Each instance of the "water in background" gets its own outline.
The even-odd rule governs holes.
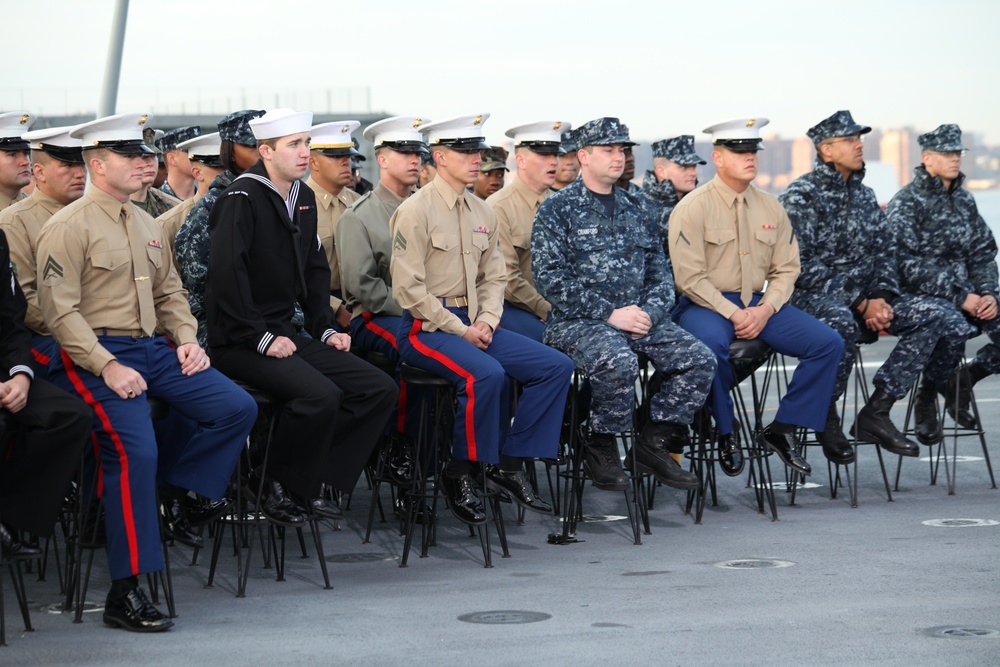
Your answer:
[[[1000,242],[1000,190],[981,190],[972,192],[977,204],[980,214],[986,221],[993,233],[995,238]]]

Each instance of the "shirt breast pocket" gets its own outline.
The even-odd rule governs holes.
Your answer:
[[[431,246],[437,251],[449,254],[453,253],[457,249],[459,244],[459,240],[458,236],[454,234],[438,233],[432,233],[430,239]]]
[[[723,246],[728,243],[735,241],[736,237],[736,231],[732,229],[706,229],[704,238],[705,238],[706,243],[716,246]]]
[[[774,252],[775,245],[777,241],[777,230],[760,228],[754,231],[755,247],[755,254],[769,265]]]
[[[163,252],[162,248],[146,245],[146,251],[147,257],[152,267],[156,270],[161,269],[163,262]]]
[[[488,234],[474,232],[472,235],[472,242],[474,247],[479,251],[479,255],[481,256],[488,253],[490,248],[490,240]]]
[[[101,298],[115,297],[121,294],[132,280],[131,256],[128,248],[95,251],[91,254],[90,263],[93,269],[85,278],[83,287],[85,292]]]

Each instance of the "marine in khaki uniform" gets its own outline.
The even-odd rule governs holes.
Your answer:
[[[341,274],[335,242],[335,233],[340,217],[347,208],[362,196],[351,188],[354,182],[352,167],[352,157],[359,154],[354,147],[351,133],[361,125],[357,120],[345,120],[316,125],[311,130],[310,156],[309,160],[310,176],[306,183],[316,194],[317,208],[317,230],[331,268],[330,294],[337,324],[344,332],[349,331],[351,314],[344,306],[341,289]]]
[[[62,350],[49,369],[54,384],[81,397],[94,409],[93,434],[100,451],[108,560],[112,583],[105,605],[104,622],[133,631],[163,631],[173,624],[154,607],[139,586],[137,576],[164,568],[160,536],[160,515],[168,535],[190,545],[201,545],[183,501],[189,490],[212,499],[221,499],[257,412],[254,400],[210,366],[206,352],[196,344],[196,325],[178,277],[166,253],[161,227],[128,199],[141,186],[148,148],[141,135],[150,115],[137,113],[112,116],[78,126],[70,135],[81,139],[92,186],[82,198],[55,213],[38,238],[39,302],[44,318]],[[156,444],[146,392],[199,425],[190,439]],[[170,337],[152,337],[158,327]],[[158,482],[161,507],[156,504]]]
[[[788,217],[776,198],[752,186],[757,170],[757,151],[761,151],[759,129],[769,121],[762,117],[723,122],[705,129],[714,138],[712,158],[718,174],[710,182],[686,195],[677,205],[669,220],[668,245],[677,289],[681,295],[673,319],[704,342],[715,354],[718,366],[707,401],[723,443],[733,437],[734,412],[730,392],[734,379],[728,351],[733,338],[744,340],[761,339],[779,353],[800,359],[772,422],[764,430],[763,439],[786,465],[805,475],[811,472],[809,464],[801,457],[795,431],[799,426],[823,433],[844,341],[833,329],[787,303],[800,271],[799,248]]]
[[[221,156],[221,139],[218,132],[197,136],[178,145],[190,162],[192,175],[198,188],[193,196],[163,214],[156,219],[164,230],[165,239],[172,251],[176,234],[191,210],[208,192],[214,179],[225,171]]]
[[[509,186],[490,196],[486,201],[495,211],[500,234],[500,244],[504,257],[507,274],[504,309],[500,326],[541,342],[550,305],[535,288],[531,264],[531,244],[532,226],[539,206],[552,192],[551,187],[555,180],[562,133],[571,129],[571,124],[561,121],[542,121],[512,128],[505,133],[514,140],[517,171]]]
[[[452,511],[459,520],[476,525],[487,519],[470,477],[477,463],[493,464],[486,467],[487,485],[497,486],[525,508],[548,513],[552,509],[535,495],[522,467],[526,459],[556,455],[564,403],[573,369],[571,361],[564,354],[498,326],[501,317],[503,290],[506,280],[495,215],[488,205],[466,189],[479,176],[480,151],[486,149],[481,128],[489,114],[453,118],[424,126],[439,175],[398,207],[392,219],[393,252],[390,267],[395,302],[405,309],[397,339],[401,360],[451,380],[456,386],[458,401],[451,458],[442,477],[443,490]],[[524,388],[513,424],[508,416],[510,401],[508,375],[522,383]]]
[[[58,352],[58,345],[51,336],[42,316],[37,297],[36,253],[38,237],[44,224],[59,210],[83,196],[86,184],[86,171],[82,155],[81,140],[68,136],[73,127],[57,127],[28,132],[24,136],[31,148],[36,187],[30,196],[0,212],[0,227],[7,236],[11,257],[19,283],[27,303],[25,323],[32,333],[32,350],[35,362],[33,368],[38,377],[47,377],[48,364]]]
[[[336,230],[336,244],[340,260],[344,298],[352,314],[351,327],[352,347],[364,351],[377,351],[398,365],[397,334],[400,328],[403,311],[393,298],[389,266],[392,252],[389,220],[398,207],[412,192],[419,178],[421,156],[428,153],[420,128],[430,121],[424,118],[399,116],[378,121],[364,130],[364,137],[372,142],[379,169],[379,182],[373,191],[363,196],[342,215]],[[412,480],[413,455],[412,446],[420,420],[420,398],[401,385],[399,404],[388,464],[392,479],[403,486]]]
[[[30,130],[35,121],[35,116],[28,112],[10,112],[0,114],[0,211],[13,203],[23,199],[27,196],[20,190],[31,183],[30,154],[27,141],[21,135]]]

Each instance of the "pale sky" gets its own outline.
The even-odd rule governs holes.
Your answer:
[[[714,122],[747,116],[768,117],[772,123],[761,132],[793,138],[838,109],[850,109],[857,121],[882,129],[910,126],[922,133],[942,123],[959,123],[964,131],[981,133],[987,143],[1000,144],[1000,38],[1000,2],[994,0],[689,1],[579,0],[575,2],[413,0],[228,0],[131,0],[117,110],[225,114],[240,108],[286,106],[302,110],[332,111],[410,114],[434,120],[470,113],[492,113],[485,127],[488,141],[499,144],[506,128],[537,120],[564,120],[576,125],[598,116],[617,116],[631,128],[632,138],[647,141],[679,134],[696,134]],[[103,80],[115,0],[33,0],[4,3],[6,74],[0,82],[0,110],[26,110],[50,116],[97,108]]]

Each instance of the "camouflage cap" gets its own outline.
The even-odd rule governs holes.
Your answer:
[[[703,165],[707,162],[694,152],[694,135],[681,135],[676,137],[665,139],[651,144],[653,158],[664,158],[677,164],[686,166],[699,164]]]
[[[577,143],[576,134],[577,130],[569,130],[561,134],[561,146],[565,153],[576,152],[579,147]]]
[[[506,163],[510,153],[505,149],[499,146],[491,146],[489,151],[481,151],[482,161],[479,168],[480,172],[484,173],[501,169],[509,171],[506,167]]]
[[[868,134],[873,128],[856,123],[849,110],[840,110],[809,129],[806,134],[816,145],[830,138],[845,137],[856,134]]]
[[[162,155],[162,151],[158,146],[159,142],[165,134],[164,131],[149,127],[145,127],[142,134],[144,143],[150,150],[150,152],[155,154],[158,156]]]
[[[162,137],[156,139],[156,147],[165,152],[178,149],[178,144],[189,140],[195,138],[201,134],[201,130],[200,126],[185,126],[164,132]]]
[[[956,124],[944,124],[932,131],[918,136],[918,142],[922,150],[926,151],[943,152],[966,151],[969,149],[961,143],[961,132],[960,127]]]
[[[577,148],[583,148],[587,146],[621,144],[625,146],[632,146],[637,145],[630,140],[627,126],[623,125],[618,118],[610,117],[602,117],[588,122],[573,130],[576,140]]]
[[[265,110],[243,110],[232,113],[218,122],[218,130],[223,141],[227,141],[251,147],[256,146],[257,141],[249,125],[249,120],[264,116]]]

